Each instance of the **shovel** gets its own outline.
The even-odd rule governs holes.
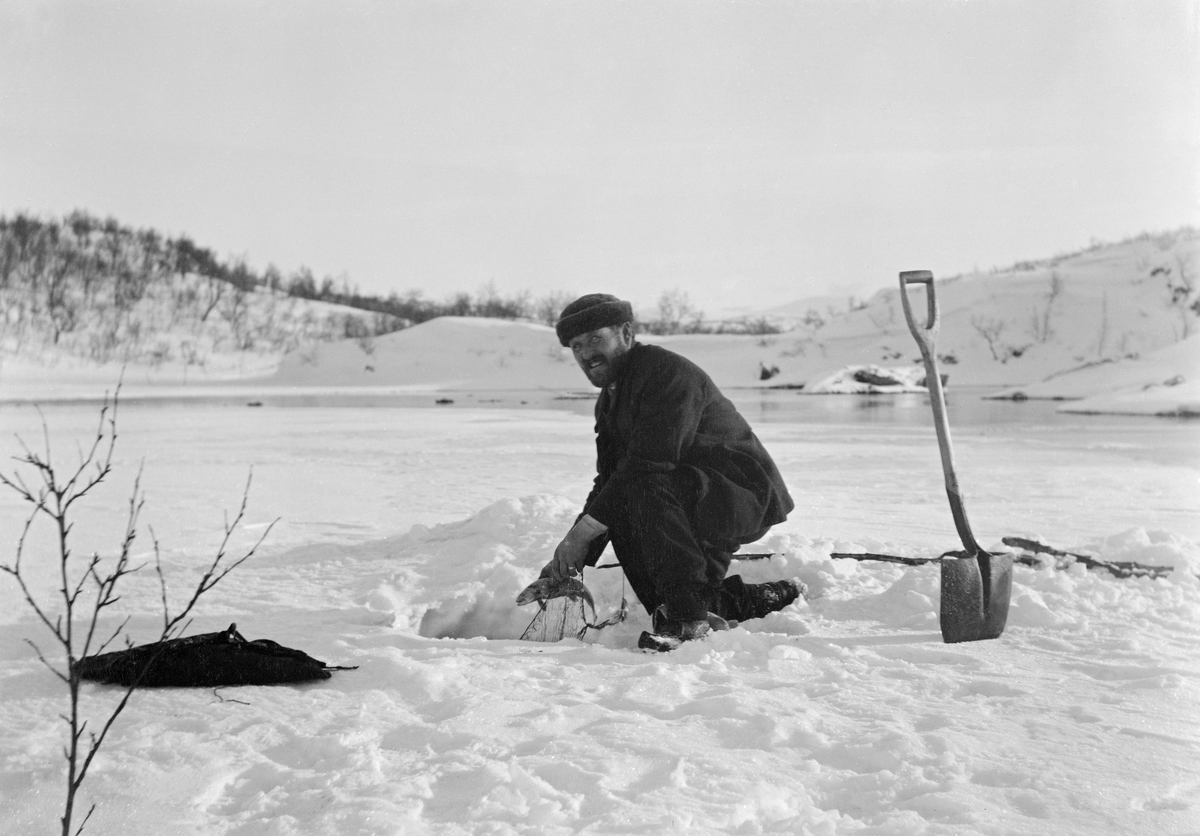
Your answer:
[[[941,379],[937,364],[935,338],[940,323],[933,276],[929,270],[900,272],[901,298],[908,326],[920,349],[926,372],[926,381],[932,405],[947,493],[956,529],[964,548],[961,552],[947,552],[941,559],[940,626],[944,642],[953,643],[998,638],[1004,629],[1010,604],[1013,560],[1011,555],[988,553],[980,548],[970,529],[954,468],[952,450]],[[928,315],[924,328],[920,328],[914,317],[907,293],[908,284],[925,284]]]

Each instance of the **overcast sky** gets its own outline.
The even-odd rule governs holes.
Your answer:
[[[349,279],[371,293],[421,289],[430,299],[493,282],[501,292],[612,291],[648,308],[662,291],[679,287],[710,314],[737,305],[760,307],[821,293],[865,293],[892,282],[899,270],[927,268],[944,275],[1055,254],[1099,241],[1200,222],[1200,85],[1196,0],[977,0],[740,2],[701,0],[551,0],[363,2],[4,2],[0,2],[0,211],[60,215],[77,207],[171,234],[185,233],[221,254]]]

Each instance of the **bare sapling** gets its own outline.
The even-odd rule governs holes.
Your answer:
[[[883,312],[879,312],[872,310],[868,314],[873,326],[879,331],[885,333],[889,333],[896,320],[896,308],[894,295],[889,292],[886,302],[886,308]]]
[[[700,333],[703,329],[704,312],[694,306],[686,292],[676,288],[674,290],[664,291],[657,301],[659,315],[657,319],[645,325],[650,333],[657,334]]]
[[[1108,337],[1109,324],[1108,307],[1108,297],[1106,291],[1102,297],[1101,311],[1097,347],[1097,356],[1102,360],[1105,355],[1105,349]]]
[[[119,390],[101,409],[98,427],[89,447],[79,449],[77,464],[65,467],[53,458],[48,427],[43,416],[43,447],[36,452],[19,440],[23,453],[13,458],[18,465],[10,471],[0,471],[0,483],[33,507],[23,525],[12,562],[0,564],[0,571],[14,580],[29,608],[52,636],[57,652],[46,654],[35,641],[26,639],[41,663],[67,688],[69,706],[61,716],[68,732],[63,752],[67,768],[66,795],[60,824],[63,836],[81,833],[96,807],[94,802],[74,829],[81,786],[114,723],[124,710],[144,674],[158,659],[152,657],[132,684],[120,691],[115,707],[89,717],[83,706],[79,661],[101,653],[120,640],[127,646],[134,644],[126,631],[131,615],[113,623],[112,609],[121,599],[124,579],[146,567],[135,562],[133,551],[144,501],[139,468],[129,500],[124,532],[114,557],[76,555],[71,546],[75,506],[112,475]],[[156,643],[181,636],[190,623],[189,617],[201,597],[255,553],[275,524],[271,522],[251,548],[235,557],[231,555],[231,539],[245,517],[250,485],[249,477],[236,516],[225,521],[223,539],[181,608],[172,611],[158,543],[151,532],[162,619]],[[54,592],[42,593],[28,571],[27,552],[32,550],[30,535],[38,521],[50,524],[50,556],[54,561]]]
[[[977,315],[971,318],[970,323],[974,329],[985,341],[994,360],[1003,361],[1007,359],[999,339],[1005,328],[1005,321]]]
[[[1009,359],[1021,357],[1030,345],[1016,346],[1010,345],[1000,339],[1006,328],[1006,321],[999,319],[994,319],[980,315],[971,317],[970,323],[974,329],[985,341],[993,358],[1003,364],[1007,363]]]
[[[1167,288],[1170,294],[1172,307],[1179,313],[1181,325],[1180,340],[1185,339],[1192,333],[1194,317],[1200,316],[1200,301],[1195,300],[1196,276],[1192,265],[1193,253],[1183,251],[1175,252],[1175,272],[1174,277],[1169,267],[1164,270],[1167,276]]]
[[[1063,280],[1057,271],[1052,271],[1049,281],[1050,285],[1045,298],[1045,303],[1040,313],[1035,306],[1032,316],[1032,332],[1035,340],[1039,343],[1047,343],[1053,334],[1051,319],[1056,302],[1062,294],[1064,286]]]

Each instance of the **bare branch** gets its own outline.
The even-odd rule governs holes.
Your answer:
[[[42,429],[43,439],[45,454],[45,460],[42,466],[44,472],[51,470],[51,448],[48,424],[40,405],[35,405],[35,409],[39,416]]]
[[[149,528],[155,559],[155,570],[159,581],[163,619],[162,635],[166,637],[170,631],[167,585],[162,566],[160,545],[152,527]]]
[[[107,639],[102,642],[97,648],[94,654],[88,655],[98,655],[105,652],[108,646],[120,636],[133,616],[126,616],[118,626]]]
[[[39,661],[57,677],[64,682],[69,682],[68,675],[65,675],[51,664],[45,657],[39,647],[31,640],[25,638],[25,643],[32,647]]]
[[[96,804],[94,802],[90,807],[82,822],[80,824],[78,828],[75,832],[75,836],[79,836],[82,832],[85,826],[90,819],[96,808]]]
[[[245,516],[253,474],[253,470],[249,473],[238,512],[231,523],[226,519],[223,537],[215,557],[206,570],[197,584],[190,599],[179,613],[166,621],[164,636],[172,631],[190,612],[202,595],[212,589],[231,572],[252,556],[266,539],[278,519],[272,521],[249,550],[231,563],[222,565],[226,557],[231,537]],[[166,592],[164,587],[163,594],[165,599]]]
[[[218,689],[214,688],[213,693],[221,703],[230,702],[249,706],[249,702],[239,700],[231,698],[225,698],[219,694]]]
[[[0,471],[0,485],[6,486],[15,492],[23,499],[30,502],[37,502],[32,492],[23,482],[18,473],[11,478]]]
[[[51,622],[49,615],[38,602],[27,585],[25,579],[20,570],[20,564],[24,552],[26,539],[34,517],[30,516],[26,522],[18,542],[16,557],[12,565],[0,566],[0,570],[8,574],[14,578],[18,585],[26,602],[46,627],[51,630],[61,643],[64,639],[61,629],[61,619],[55,622]]]
[[[0,472],[0,484],[33,505],[23,526],[11,564],[0,564],[0,573],[13,577],[29,607],[53,634],[66,660],[66,672],[55,667],[32,641],[28,642],[43,665],[67,686],[69,710],[59,715],[67,729],[67,742],[62,751],[67,764],[67,791],[61,820],[63,836],[81,833],[95,809],[94,803],[75,830],[71,830],[78,793],[96,755],[158,654],[151,657],[94,733],[88,731],[88,719],[80,713],[81,675],[78,662],[104,651],[124,635],[127,645],[133,646],[126,632],[131,616],[126,615],[93,652],[103,615],[123,598],[118,592],[122,579],[143,569],[145,564],[133,564],[133,549],[145,500],[141,490],[142,466],[138,470],[129,499],[125,531],[111,564],[96,551],[82,562],[72,554],[70,509],[110,476],[115,448],[117,396],[110,403],[106,397],[97,429],[88,446],[78,448],[78,465],[65,474],[57,470],[52,458],[48,423],[42,415],[43,450],[35,453],[18,438],[25,454],[14,459],[19,466],[10,473]],[[233,559],[229,553],[233,533],[245,518],[252,476],[251,472],[236,515],[231,522],[226,514],[224,533],[215,557],[207,566],[182,610],[172,616],[159,544],[153,533],[155,571],[159,580],[163,618],[160,644],[191,626],[190,614],[201,597],[257,551],[273,527],[273,521],[248,551]],[[26,579],[23,564],[33,523],[44,515],[53,525],[59,575],[54,607],[38,600]],[[35,489],[27,481],[21,467],[34,472],[40,482]]]

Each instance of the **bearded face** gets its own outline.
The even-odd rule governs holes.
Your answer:
[[[628,352],[633,347],[634,339],[632,322],[617,326],[607,326],[581,334],[570,340],[569,344],[577,363],[594,386],[603,388],[616,380],[622,368]]]

